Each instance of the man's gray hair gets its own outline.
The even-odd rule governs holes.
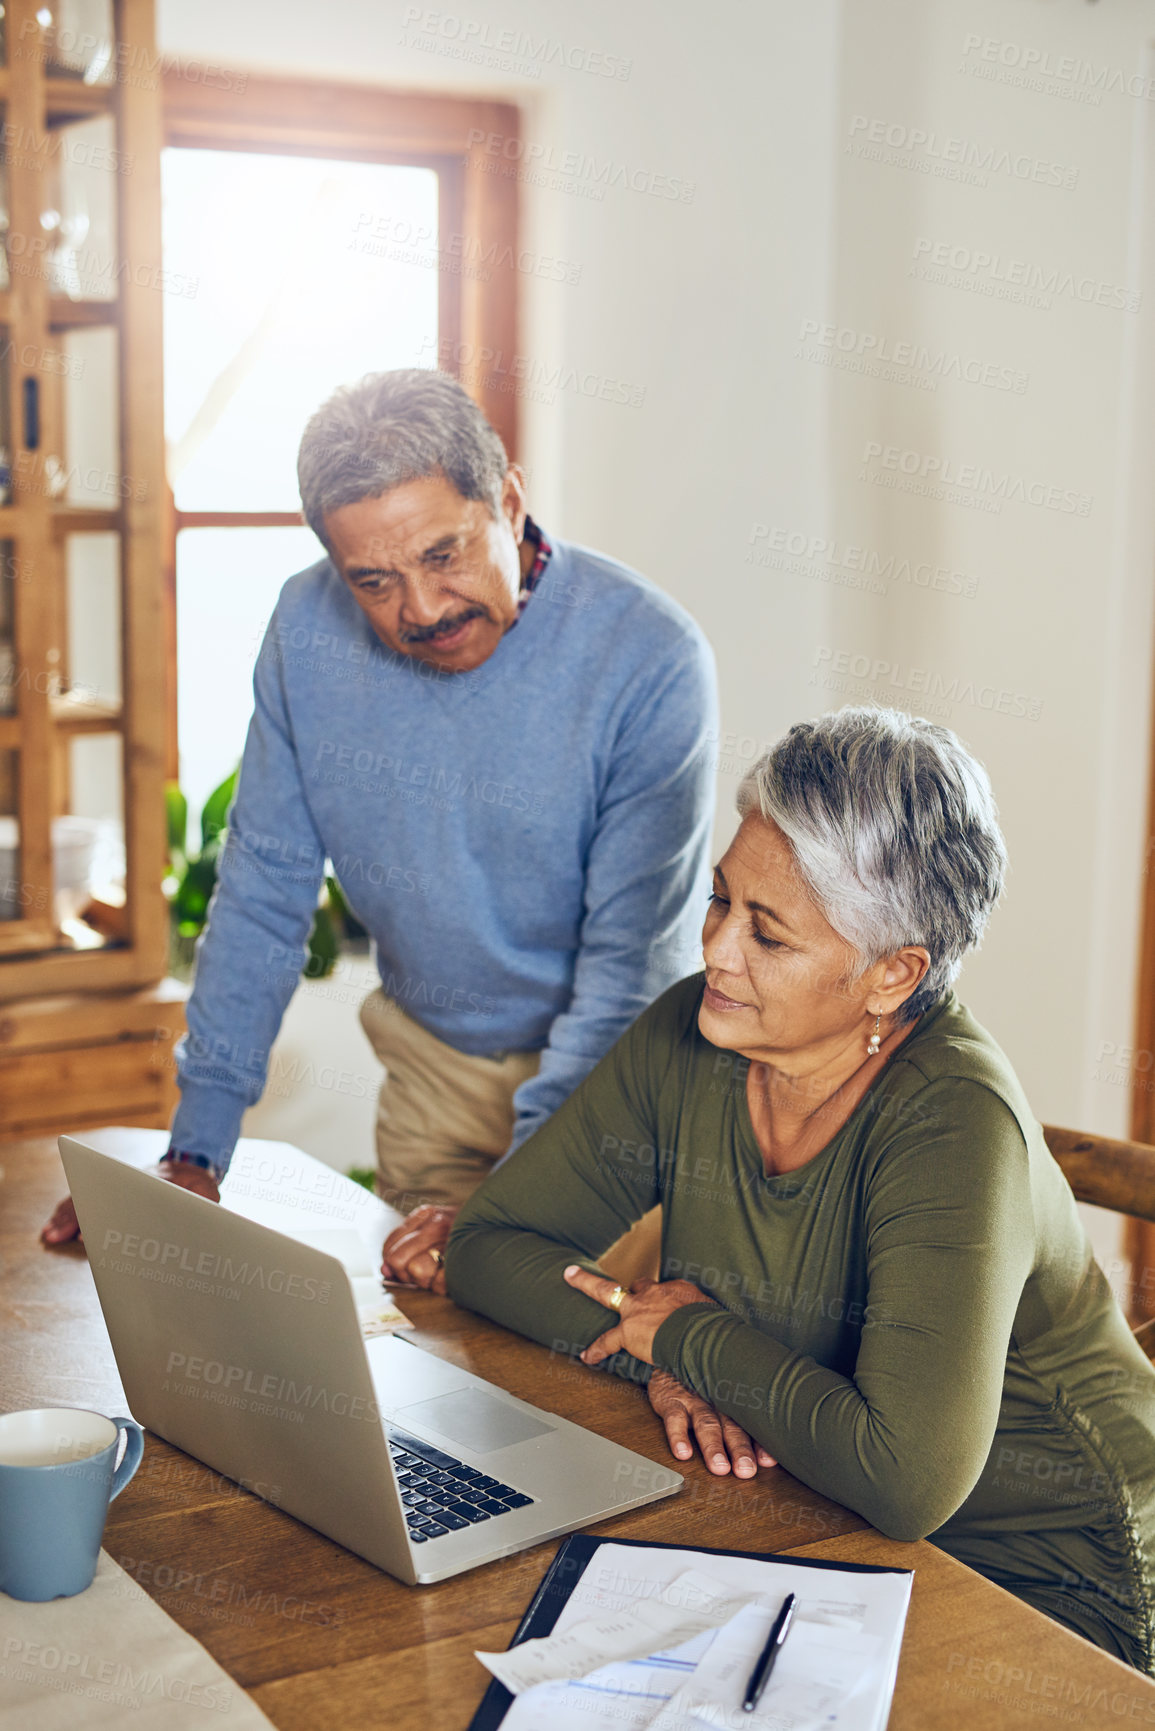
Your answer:
[[[324,545],[329,546],[323,522],[328,511],[368,498],[374,498],[405,482],[443,474],[464,498],[483,501],[495,517],[500,513],[503,483],[509,464],[503,441],[462,386],[445,372],[413,368],[367,375],[358,383],[338,388],[311,417],[302,436],[298,460],[298,479],[305,518]]]
[[[930,967],[914,993],[896,1012],[900,1022],[914,1021],[941,999],[958,974],[965,954],[978,945],[1002,888],[1007,858],[987,772],[950,730],[895,710],[864,706],[848,708],[793,727],[746,773],[736,800],[742,817],[754,812],[775,823],[790,843],[803,880],[832,927],[857,950],[861,971],[909,944],[924,946],[930,955]]]

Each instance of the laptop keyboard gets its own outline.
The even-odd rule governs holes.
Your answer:
[[[410,1539],[417,1544],[530,1505],[534,1499],[416,1438],[392,1429],[387,1436],[405,1507]]]

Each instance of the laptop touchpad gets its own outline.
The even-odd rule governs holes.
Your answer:
[[[476,1453],[484,1454],[547,1434],[557,1427],[539,1422],[536,1418],[477,1389],[466,1388],[396,1410],[390,1415],[391,1422],[425,1431],[432,1431]]]

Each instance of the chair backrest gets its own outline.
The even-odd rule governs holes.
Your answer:
[[[1043,1132],[1050,1151],[1062,1169],[1077,1200],[1155,1223],[1155,1147],[1131,1141],[1118,1140],[1043,1124]],[[1132,1327],[1136,1338],[1150,1357],[1155,1357],[1155,1316]]]
[[[1113,1139],[1043,1124],[1044,1135],[1051,1152],[1063,1170],[1078,1200],[1155,1223],[1155,1147],[1140,1143]]]

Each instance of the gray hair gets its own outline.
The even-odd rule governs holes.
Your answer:
[[[483,501],[495,517],[500,513],[503,482],[510,464],[501,438],[462,386],[448,374],[430,369],[411,368],[367,375],[358,383],[338,388],[309,419],[301,441],[298,460],[298,479],[305,518],[326,548],[325,515],[338,507],[376,497],[405,482],[443,474],[465,499]]]
[[[978,945],[1003,886],[1007,857],[987,772],[950,730],[895,710],[864,706],[848,708],[793,727],[745,774],[736,801],[742,817],[754,811],[776,824],[790,843],[803,881],[833,928],[857,951],[862,971],[910,943],[927,948],[930,967],[911,997],[896,1011],[900,1022],[914,1021],[942,998],[958,974],[965,954]]]

